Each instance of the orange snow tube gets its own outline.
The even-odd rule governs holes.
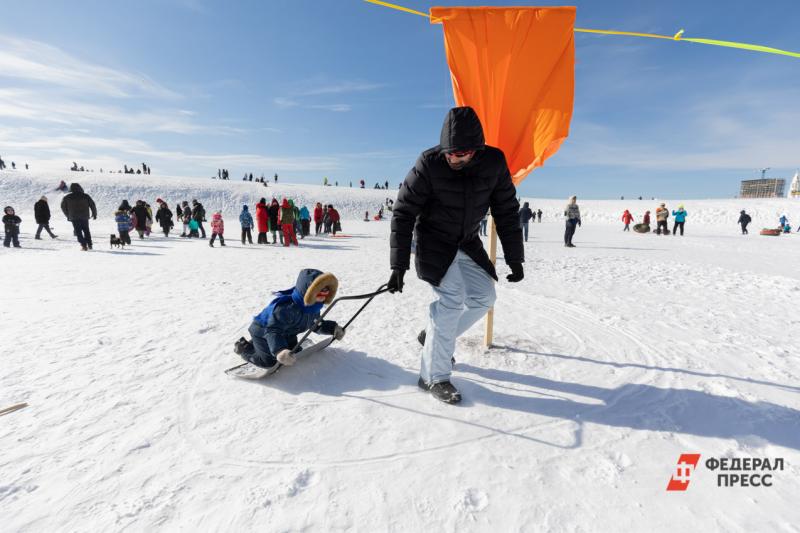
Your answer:
[[[782,233],[782,229],[775,229],[765,228],[760,231],[760,235],[769,236],[778,236]]]

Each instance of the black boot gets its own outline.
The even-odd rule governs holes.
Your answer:
[[[422,329],[418,335],[417,339],[419,343],[423,346],[425,345],[426,335],[426,329]],[[456,362],[454,356],[451,356],[451,365],[455,366]]]
[[[448,381],[439,382],[432,385],[426,384],[424,380],[420,377],[418,381],[418,386],[422,389],[428,391],[437,399],[445,403],[454,404],[459,403],[462,399],[459,391]]]
[[[239,355],[241,355],[252,352],[252,343],[243,337],[242,337],[234,344],[234,352]]]

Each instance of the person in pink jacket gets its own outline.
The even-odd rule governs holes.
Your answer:
[[[212,232],[212,236],[209,242],[209,246],[212,247],[214,246],[214,241],[218,235],[220,241],[220,245],[224,247],[225,246],[223,234],[224,234],[224,222],[220,211],[216,211],[212,217],[211,226]]]

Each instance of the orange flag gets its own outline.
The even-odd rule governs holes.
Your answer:
[[[515,184],[519,184],[534,168],[543,165],[545,160],[556,153],[568,134],[573,108],[574,84],[574,7],[434,7],[430,9],[431,22],[443,24],[446,54],[457,105],[473,107],[481,120],[487,143],[504,151]]]

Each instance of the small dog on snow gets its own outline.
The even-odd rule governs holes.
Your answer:
[[[121,246],[124,250],[125,243],[121,241],[119,237],[118,238],[115,234],[111,234],[110,237],[110,247],[112,248],[115,246],[119,247]]]

